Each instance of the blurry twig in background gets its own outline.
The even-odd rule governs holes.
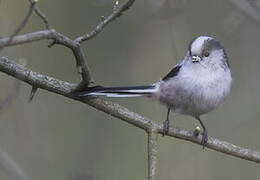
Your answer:
[[[259,6],[255,0],[229,0],[232,4],[233,5],[239,10],[243,13],[248,16],[254,20],[258,23],[260,23],[260,13],[258,12],[259,10]]]
[[[5,152],[0,149],[0,167],[3,171],[7,173],[10,178],[14,180],[29,180],[32,178],[29,178],[21,167],[19,167],[17,163]],[[11,89],[7,95],[3,100],[0,100],[0,113],[2,113],[11,103],[18,95],[20,90],[21,85],[21,81],[18,81],[15,79],[11,88]],[[25,66],[26,65],[26,61],[24,59],[20,59],[22,60],[19,60],[19,63]]]
[[[257,3],[256,0],[229,0],[228,2],[232,5],[234,10],[230,10],[226,16],[227,18],[222,21],[221,25],[219,25],[220,29],[220,31],[224,34],[226,38],[232,38],[231,34],[239,30],[242,25],[248,20],[248,18],[252,19],[254,21],[259,24],[260,22],[260,7]]]
[[[10,91],[8,91],[8,93],[4,99],[0,100],[0,114],[2,113],[4,109],[8,107],[8,105],[10,105],[15,98],[17,98],[18,95],[20,91],[21,83],[20,81],[15,80],[14,79],[13,84]],[[25,66],[27,65],[27,61],[24,59],[20,59],[19,62],[21,65]]]
[[[33,1],[33,4],[32,2],[29,10],[25,17],[21,23],[16,29],[8,38],[8,39],[5,44],[1,45],[0,46],[0,54],[1,52],[6,45],[7,47],[9,43],[12,42],[13,38],[22,30],[29,20],[30,16],[32,15],[33,9],[36,3],[36,1]]]
[[[2,113],[4,109],[8,107],[8,105],[10,105],[13,100],[17,97],[20,90],[21,84],[21,82],[16,80],[14,80],[13,83],[12,87],[10,91],[7,92],[9,92],[5,98],[0,100],[0,113]]]
[[[192,1],[188,0],[159,0],[161,1],[155,0],[147,0],[148,6],[149,7],[145,10],[152,14],[152,18],[163,19],[167,19],[169,20],[179,15],[184,11],[185,11],[185,7]]]
[[[13,159],[11,159],[9,155],[5,152],[3,152],[0,148],[0,168],[6,172],[12,180],[31,180],[31,178],[25,174],[25,173],[16,163]]]

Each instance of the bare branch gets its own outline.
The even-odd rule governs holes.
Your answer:
[[[111,22],[115,20],[117,17],[121,16],[123,12],[127,10],[132,6],[135,1],[136,0],[127,0],[126,2],[121,5],[118,5],[116,4],[111,15],[107,16],[106,18],[102,18],[101,22],[96,26],[94,30],[89,33],[84,34],[84,35],[79,37],[75,39],[76,42],[81,43],[85,41],[93,38],[99,34],[105,27],[107,25]],[[119,2],[117,1],[116,1],[117,3]]]
[[[76,45],[75,45],[74,41],[70,39],[62,34],[57,32],[53,29],[49,30],[45,30],[34,32],[29,33],[15,36],[11,42],[7,44],[5,43],[8,41],[9,37],[4,37],[0,39],[0,46],[11,46],[23,44],[46,39],[53,40],[57,41],[58,44],[61,44],[69,48],[75,48]]]
[[[93,82],[88,65],[85,60],[86,59],[83,51],[80,45],[72,40],[66,36],[52,29],[49,30],[44,30],[36,32],[29,33],[13,37],[12,41],[9,42],[9,37],[1,38],[0,41],[0,47],[3,46],[10,46],[19,45],[32,42],[34,41],[38,41],[42,40],[47,39],[55,41],[56,44],[61,44],[71,49],[75,57],[78,71],[82,76],[83,84],[87,86],[91,83]]]
[[[148,180],[155,180],[156,178],[156,168],[157,160],[158,146],[158,142],[157,144],[158,139],[157,138],[158,134],[156,126],[153,125],[156,125],[152,123],[150,129],[151,130],[148,130],[148,163]]]
[[[80,73],[82,75],[82,79],[81,86],[90,86],[88,85],[94,82],[94,81],[91,76],[90,71],[85,59],[86,59],[85,55],[82,48],[81,47],[77,42],[72,50],[75,57],[77,61],[77,65],[78,73]]]
[[[163,127],[155,123],[149,119],[138,114],[130,111],[126,108],[118,104],[107,101],[99,98],[93,99],[81,99],[78,97],[73,95],[71,92],[75,89],[76,85],[47,76],[33,71],[22,66],[10,60],[6,57],[0,57],[0,71],[5,73],[27,83],[31,85],[35,85],[40,88],[54,93],[59,94],[72,99],[82,102],[119,119],[135,126],[148,132],[152,124],[160,134],[163,134]],[[212,137],[209,137],[206,147],[210,149],[243,159],[244,159],[258,163],[260,163],[260,153],[252,150],[237,146],[233,144],[223,141],[217,139]],[[170,128],[168,136],[174,137],[192,142],[196,144],[201,144],[201,134],[195,137],[193,132],[182,129],[174,128]]]

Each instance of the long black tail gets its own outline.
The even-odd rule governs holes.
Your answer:
[[[144,95],[148,95],[156,92],[157,90],[155,85],[148,85],[144,86],[138,86],[120,87],[106,87],[98,86],[90,87],[87,89],[81,92],[76,92],[76,95],[84,97],[85,96],[97,96],[116,97],[135,97]]]

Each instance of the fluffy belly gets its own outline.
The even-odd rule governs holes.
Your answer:
[[[182,102],[181,102],[177,104],[173,103],[174,104],[173,108],[176,112],[193,116],[199,116],[203,114],[207,113],[211,111],[217,107],[224,101],[224,97],[221,91],[216,92],[215,89],[209,90],[211,89],[206,90],[204,89],[200,89],[199,92],[195,92],[190,94],[190,96],[183,97]],[[212,93],[211,91],[215,91],[215,94],[214,92]]]
[[[157,95],[157,99],[162,103],[173,109],[175,112],[188,115],[195,116],[199,116],[203,114],[207,113],[211,111],[221,104],[230,90],[230,85],[231,81],[217,81],[215,80],[211,82],[203,83],[205,82],[197,83],[192,83],[189,81],[185,82],[182,78],[182,82],[178,82],[178,78],[173,81],[169,82],[162,82],[160,85],[159,92]]]

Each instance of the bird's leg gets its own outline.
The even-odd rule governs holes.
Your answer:
[[[170,108],[168,108],[167,111],[167,115],[166,119],[163,123],[163,136],[167,134],[168,134],[170,125],[169,117],[170,113]]]
[[[201,127],[202,125],[203,130],[202,135],[202,139],[201,143],[203,147],[204,150],[206,144],[208,140],[208,132],[206,128],[200,118],[201,117],[196,117],[196,118],[200,123]]]

